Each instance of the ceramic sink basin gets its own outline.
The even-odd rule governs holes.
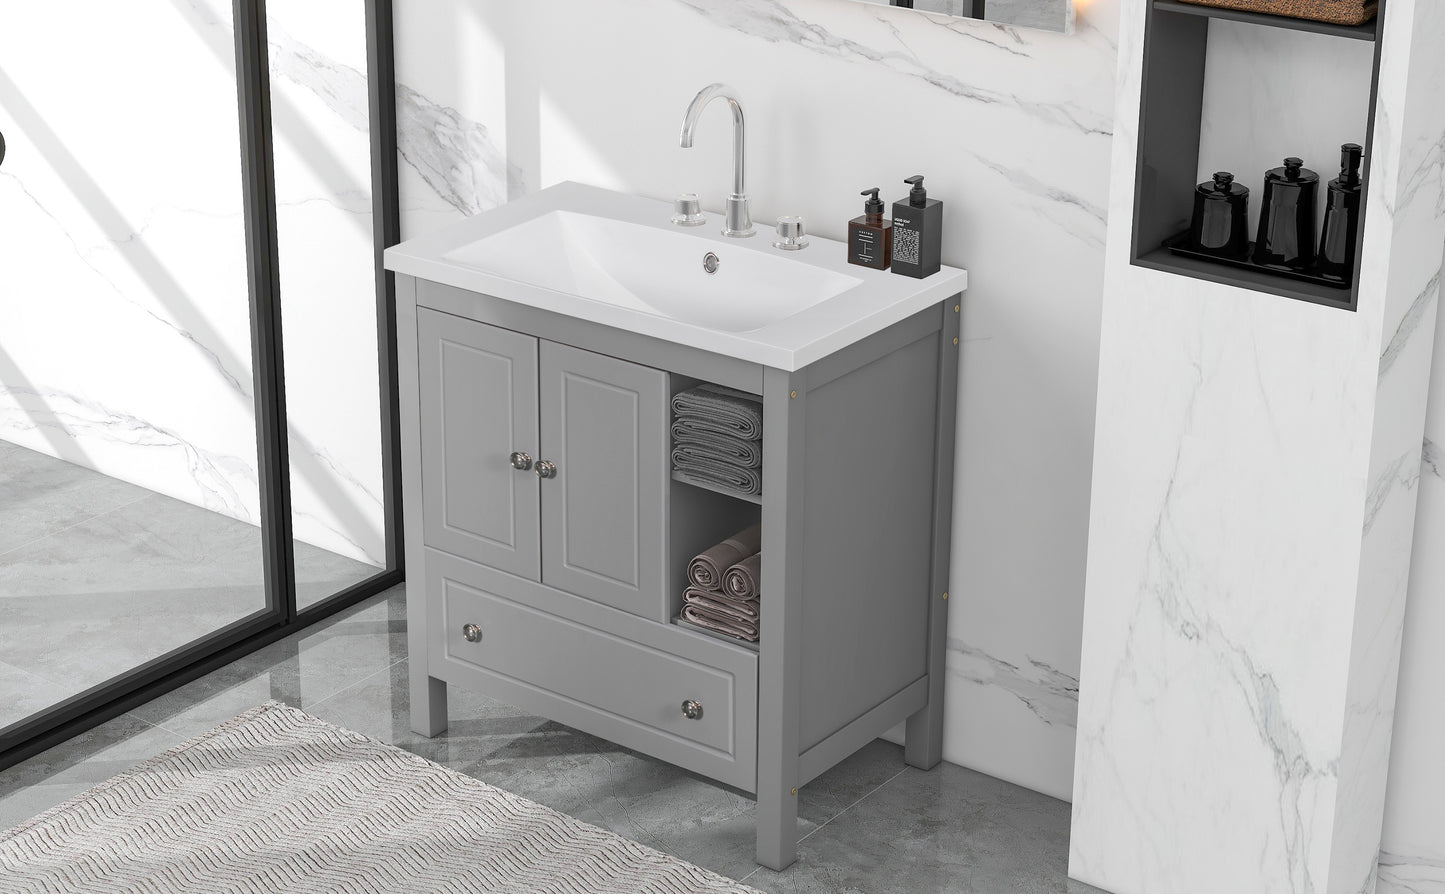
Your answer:
[[[670,223],[671,203],[565,182],[385,250],[385,268],[424,281],[620,329],[791,372],[965,291],[967,271],[947,267],[922,280],[847,264],[845,245],[817,235],[801,252],[775,249],[771,230],[759,219],[756,237],[732,239],[720,234],[721,215],[711,214],[706,226],[682,229]],[[717,258],[716,272],[708,274],[704,263],[709,253]],[[424,304],[430,292],[418,289],[417,301]]]
[[[727,332],[746,332],[785,319],[861,284],[860,278],[798,263],[780,253],[769,254],[744,244],[728,245],[694,235],[569,211],[553,211],[445,254],[443,258],[507,278],[609,304],[675,319]],[[717,261],[704,263],[710,253]]]

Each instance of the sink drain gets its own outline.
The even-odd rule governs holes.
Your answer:
[[[710,275],[715,274],[719,269],[721,262],[719,257],[714,252],[707,252],[703,259],[703,269]]]

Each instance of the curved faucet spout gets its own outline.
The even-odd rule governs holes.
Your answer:
[[[743,110],[736,89],[722,83],[715,83],[706,87],[697,94],[688,107],[682,127],[679,143],[682,148],[693,148],[696,125],[702,111],[713,99],[721,98],[727,101],[731,109],[734,125],[734,194],[745,195],[745,123]]]
[[[690,104],[686,112],[680,135],[679,144],[682,148],[692,148],[695,129],[702,110],[715,98],[725,99],[731,108],[734,127],[734,177],[733,194],[729,197],[726,234],[734,236],[751,236],[753,232],[748,206],[745,171],[745,126],[743,110],[736,90],[722,83],[714,83],[700,91]]]

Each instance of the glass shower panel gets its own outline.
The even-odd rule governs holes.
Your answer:
[[[111,0],[51,0],[8,4],[0,34],[0,124],[8,149],[0,169],[0,729],[268,609],[264,591],[233,21],[227,0],[116,3]]]
[[[271,86],[293,525],[298,608],[304,608],[383,570],[386,564],[376,284],[373,268],[373,224],[367,70],[366,9],[363,0],[267,0],[267,21]]]

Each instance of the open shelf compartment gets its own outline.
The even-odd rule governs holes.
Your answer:
[[[1154,9],[1166,12],[1243,22],[1257,25],[1324,34],[1350,39],[1376,41],[1379,16],[1361,25],[1343,25],[1282,16],[1207,6],[1175,0],[1154,0]]]
[[[1348,289],[1288,278],[1266,268],[1252,269],[1172,254],[1163,244],[1189,230],[1195,186],[1215,170],[1230,170],[1232,164],[1218,156],[1242,157],[1239,151],[1220,153],[1220,146],[1237,144],[1205,129],[1240,126],[1228,117],[1248,108],[1255,91],[1296,103],[1286,112],[1310,120],[1332,116],[1351,122],[1348,139],[1365,145],[1365,189],[1372,178],[1374,111],[1378,83],[1384,2],[1376,19],[1356,28],[1166,0],[1152,0],[1147,9],[1135,192],[1135,212],[1131,262],[1136,266],[1341,309],[1355,310],[1358,299],[1358,263],[1355,280]],[[1282,42],[1292,45],[1313,41],[1314,57],[1340,63],[1328,72],[1332,77],[1356,76],[1361,97],[1368,77],[1368,108],[1359,108],[1363,98],[1344,106],[1337,95],[1305,80],[1261,85],[1232,70],[1209,72],[1211,58],[1249,59],[1247,53]],[[1338,144],[1329,158],[1310,151],[1305,163],[1320,174],[1320,203],[1323,207],[1328,183],[1337,173]],[[1239,182],[1251,188],[1252,222],[1258,219],[1264,168],[1233,170]],[[1281,133],[1260,133],[1274,122],[1256,114],[1252,139],[1279,148],[1283,134],[1293,135],[1288,124],[1274,123]],[[1211,34],[1238,45],[1223,43],[1210,53]],[[1362,217],[1359,238],[1362,243],[1366,225]],[[1280,164],[1272,155],[1268,167]]]
[[[694,557],[743,529],[761,522],[763,497],[685,477],[673,470],[670,477],[667,580],[669,589],[668,615],[677,629],[699,636],[721,641],[741,649],[758,652],[757,644],[698,627],[679,621],[684,591],[688,585],[688,567]],[[670,376],[669,393],[672,397],[704,381],[673,372]],[[672,442],[669,424],[669,447]]]

